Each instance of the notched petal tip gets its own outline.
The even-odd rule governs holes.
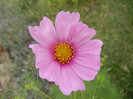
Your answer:
[[[40,44],[31,44],[30,43],[29,48],[31,48],[33,53],[35,54],[36,50],[35,52],[36,49],[35,48]]]
[[[98,42],[101,47],[102,47],[103,43],[101,40],[97,39],[96,38],[97,42],[97,44]]]
[[[92,33],[96,34],[96,30],[92,28],[89,29],[93,32]]]
[[[52,23],[50,19],[45,16],[44,16],[42,20],[40,22],[40,26],[47,23]]]
[[[82,88],[78,89],[81,91],[85,91],[86,90],[85,83],[84,85],[83,83]],[[78,91],[78,90],[77,89],[77,91]]]
[[[62,89],[60,88],[61,92],[66,95],[69,96],[73,91],[77,91],[80,90],[80,91],[85,91],[86,90],[86,88],[84,84],[83,85],[82,88],[79,89],[76,89],[76,90],[68,90],[68,89]],[[59,87],[60,87],[60,86]]]
[[[69,13],[70,14],[70,11],[64,11],[62,10],[57,14],[62,13]],[[77,12],[72,12],[71,14],[75,14],[75,13],[79,15],[81,15]]]
[[[102,47],[103,43],[100,39],[99,41]]]
[[[59,86],[60,89],[63,94],[68,96],[69,95],[71,94],[72,90],[62,88]]]
[[[28,47],[32,49],[34,45],[32,44],[31,43]]]
[[[45,16],[43,18],[44,19],[50,19]]]
[[[28,26],[28,29],[30,33],[31,33],[31,32],[33,28],[32,26]]]
[[[91,36],[90,40],[91,39],[96,35],[96,30],[92,28],[89,28],[89,33]]]
[[[46,79],[46,76],[45,78],[43,73],[42,75],[40,68],[39,71],[39,77],[42,79]],[[36,68],[39,68],[39,66],[36,66]]]
[[[71,13],[74,14],[79,17],[77,18],[80,18],[80,16],[79,12],[75,12]]]
[[[78,12],[72,12],[72,13],[68,11],[66,11],[66,12],[62,10],[62,11],[61,11],[57,14],[57,16],[66,16],[66,15],[71,15],[71,18],[72,16],[75,16],[75,19],[77,17],[77,19],[80,19],[80,14]],[[69,17],[70,17],[70,16]]]
[[[30,44],[29,47],[30,48],[32,49],[33,48],[36,46],[40,45],[38,44]]]

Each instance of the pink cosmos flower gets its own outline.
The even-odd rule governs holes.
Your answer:
[[[101,64],[100,59],[101,48],[103,44],[102,41],[101,41],[97,39],[91,40],[96,33],[95,29],[90,28],[85,24],[83,22],[79,21],[80,17],[80,13],[73,13],[61,11],[57,14],[55,22],[55,28],[53,25],[51,21],[46,17],[44,17],[39,26],[33,26],[35,27],[29,26],[28,28],[31,35],[39,44],[33,44],[29,45],[35,55],[35,61],[36,61],[35,65],[39,70],[39,74],[42,79],[46,79],[51,82],[55,82],[55,84],[59,86],[60,90],[66,95],[68,95],[73,91],[81,90],[85,90],[85,86],[82,80],[90,81],[95,79],[95,77],[97,74]]]

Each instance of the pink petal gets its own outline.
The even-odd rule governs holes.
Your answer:
[[[96,33],[97,32],[93,29],[89,28],[88,27],[87,25],[82,23],[83,22],[79,22],[77,23],[76,23],[70,28],[69,35],[67,39],[72,43],[77,44],[76,47],[78,44],[78,46],[87,41],[91,39],[92,37],[93,39],[93,37]]]
[[[60,71],[60,64],[57,62],[52,60],[48,60],[42,64],[39,65],[41,65],[39,69],[39,74],[42,79],[47,79],[48,81],[55,82],[58,86],[58,78],[59,80],[58,75]]]
[[[75,52],[75,56],[73,60],[73,62],[77,64],[78,65],[86,67],[91,69],[94,70],[98,71],[100,69],[101,61],[100,55],[101,51],[101,48],[103,44],[102,41],[95,39],[97,40],[91,40],[82,44],[76,48]]]
[[[91,54],[80,54],[82,55],[77,55],[73,58],[73,62],[79,65],[87,67],[94,70],[99,70],[100,68],[101,63],[101,59],[99,55]]]
[[[98,72],[97,71],[82,65],[77,64],[73,63],[71,67],[76,74],[82,79],[88,81],[94,80],[96,75],[97,75]]]
[[[76,50],[78,55],[81,54],[91,54],[100,55],[101,51],[101,48],[103,44],[103,42],[97,39],[93,39],[95,40],[91,40],[87,42],[86,42],[83,44],[79,46],[78,47]]]
[[[59,78],[60,77],[59,83],[59,87],[62,92],[66,95],[72,94],[71,93],[72,91],[83,90],[85,90],[85,86],[82,80],[78,77],[77,76],[72,70],[70,67],[72,67],[70,65],[66,66],[68,65],[64,66],[62,66],[61,69],[60,74]]]
[[[31,35],[36,41],[45,46],[47,46],[48,43],[53,42],[53,40],[56,40],[56,33],[53,25],[51,21],[46,17],[45,16],[41,22],[40,21],[40,26],[33,26],[35,27],[29,26],[28,28]]]
[[[70,14],[70,12],[66,12],[62,11],[58,13],[56,17],[55,24],[57,34],[60,40],[63,40],[67,38],[69,31],[70,28],[73,24],[78,22],[80,18],[80,17],[79,13],[74,13]]]
[[[54,57],[50,54],[49,50],[48,50],[41,45],[39,44],[32,44],[28,46],[32,49],[32,50],[35,55],[35,59],[36,63],[35,64],[36,68],[39,68],[41,66],[38,64],[44,63],[50,59]]]

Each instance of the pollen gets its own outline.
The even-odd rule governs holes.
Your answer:
[[[55,54],[54,58],[58,60],[58,61],[63,64],[66,63],[70,63],[68,62],[72,59],[70,58],[73,58],[74,54],[74,49],[69,45],[71,44],[67,42],[65,43],[57,43],[55,47],[54,48],[55,50]]]

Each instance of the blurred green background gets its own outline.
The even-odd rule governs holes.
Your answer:
[[[92,0],[0,0],[0,44],[2,47],[2,51],[0,54],[0,89],[2,89],[0,92],[0,98],[3,99],[133,99],[133,0],[94,0],[94,4],[92,4]],[[81,17],[80,20],[82,21],[90,27],[96,29],[97,33],[95,38],[101,39],[104,43],[101,56],[102,60],[102,64],[101,69],[95,80],[88,82],[84,81],[86,85],[86,91],[71,92],[73,93],[69,96],[66,96],[62,94],[58,87],[56,87],[54,83],[49,83],[48,81],[40,79],[38,74],[38,70],[35,69],[34,62],[34,55],[28,47],[28,45],[35,42],[29,34],[27,27],[30,25],[38,25],[42,19],[44,15],[51,19],[54,24],[57,13],[62,10],[73,12],[79,12]]]

